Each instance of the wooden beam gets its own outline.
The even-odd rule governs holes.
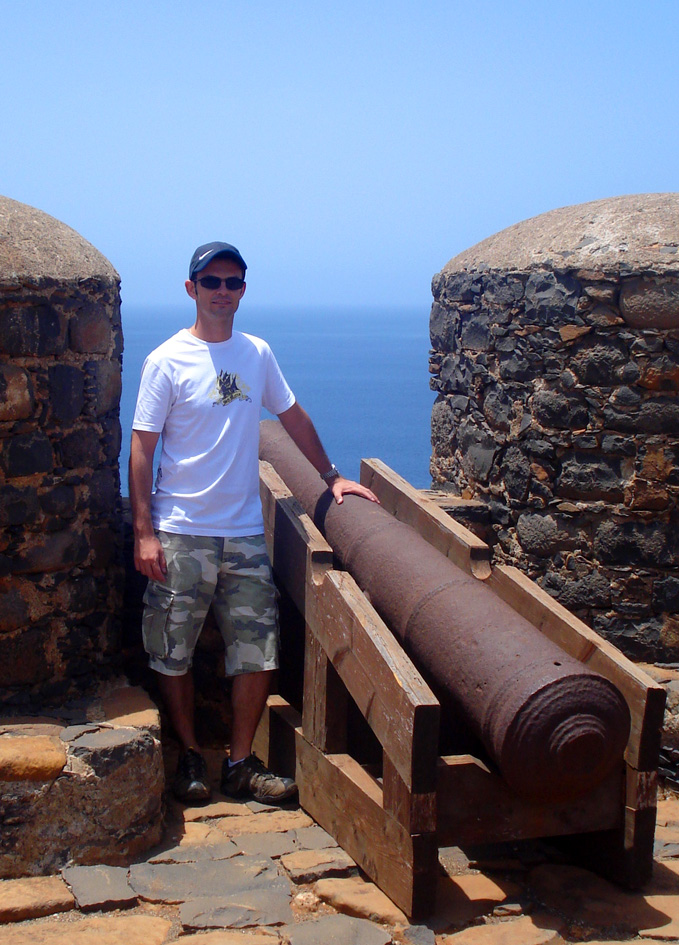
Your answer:
[[[434,909],[438,869],[438,850],[435,833],[413,835],[384,810],[381,791],[375,781],[348,755],[325,755],[313,748],[304,737],[301,729],[296,729],[298,783],[300,787],[300,802],[313,818],[328,831],[367,874],[408,916],[426,916]]]
[[[260,462],[260,492],[264,514],[265,534],[271,562],[277,577],[285,587],[300,613],[305,614],[308,586],[321,581],[324,572],[333,567],[333,551],[331,547],[270,464]]]
[[[323,752],[328,753],[347,752],[347,732],[348,698],[347,691],[329,660],[325,651],[307,625],[305,636],[303,714],[303,728],[305,736],[314,747]]]
[[[440,716],[440,704],[396,639],[368,602],[351,576],[347,572],[327,571],[315,594],[313,605],[307,612],[308,623],[336,671],[408,788],[418,793],[434,791]]]
[[[423,495],[400,476],[378,459],[362,459],[360,470],[360,481],[376,494],[384,508],[398,520],[411,526],[434,547],[466,572],[482,580],[490,575],[490,550],[487,544],[440,509],[434,501]]]
[[[565,803],[542,803],[520,797],[512,792],[502,779],[471,755],[444,756],[439,759],[437,795],[438,801],[437,835],[440,846],[472,844],[561,835],[613,828],[621,824],[623,813],[621,804],[624,774],[618,769],[593,791],[581,798]]]

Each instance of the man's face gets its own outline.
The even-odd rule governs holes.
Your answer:
[[[228,290],[222,281],[218,289],[211,290],[204,288],[199,281],[195,283],[189,280],[185,283],[187,294],[197,302],[197,319],[213,325],[228,321],[232,322],[242,297],[245,291],[245,284],[238,290]],[[206,267],[196,274],[197,281],[206,276],[215,276],[223,280],[229,277],[234,277],[242,278],[242,271],[239,265],[234,260],[226,258],[218,258],[212,260]]]

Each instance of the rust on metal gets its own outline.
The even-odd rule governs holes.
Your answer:
[[[350,572],[386,624],[398,638],[453,719],[461,717],[486,748],[508,785],[516,792],[536,800],[563,801],[582,795],[600,783],[622,760],[629,733],[629,709],[615,686],[561,650],[485,585],[463,571],[428,544],[414,529],[398,521],[378,505],[348,494],[338,506],[317,474],[276,420],[261,423],[260,458],[272,465],[327,539],[344,568]]]

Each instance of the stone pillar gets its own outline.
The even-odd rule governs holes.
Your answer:
[[[520,566],[544,588],[632,657],[671,661],[679,660],[679,513],[679,194],[661,194],[621,197],[557,210],[510,227],[455,257],[434,277],[431,321],[433,389],[439,393],[432,415],[434,485],[467,498],[486,499],[492,514],[496,560]]]
[[[118,412],[121,386],[122,337],[118,275],[107,260],[71,228],[35,209],[0,196],[0,704],[59,701],[84,691],[113,668],[117,659],[122,576],[118,455],[121,435]]]

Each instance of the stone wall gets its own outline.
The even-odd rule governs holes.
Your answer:
[[[470,499],[486,499],[491,514],[495,559],[521,567],[545,589],[632,657],[671,661],[679,660],[679,513],[679,194],[617,198],[555,211],[503,231],[457,257],[434,277],[431,321],[433,389],[439,392],[432,415],[434,485]]]
[[[12,705],[36,701],[56,701],[85,689],[113,667],[117,658],[122,583],[118,459],[121,437],[118,408],[121,386],[122,337],[118,275],[105,258],[70,228],[37,210],[0,197],[0,703]]]

